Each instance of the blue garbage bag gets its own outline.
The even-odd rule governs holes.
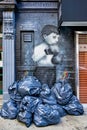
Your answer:
[[[15,81],[12,85],[9,86],[8,90],[9,96],[10,94],[10,99],[14,99],[13,100],[18,102],[19,100],[19,103],[22,99],[22,96],[18,93],[18,89],[19,81]]]
[[[52,93],[51,90],[47,84],[43,84],[42,87],[40,94],[40,98],[41,98],[43,103],[46,104],[54,105],[57,104],[56,98],[55,97]]]
[[[22,111],[26,111],[25,110],[32,113],[34,112],[36,108],[39,103],[43,103],[42,102],[39,98],[31,96],[25,96],[21,102],[20,107],[21,112]]]
[[[12,100],[7,101],[9,102],[4,103],[1,109],[1,116],[6,119],[15,119],[16,118],[19,111],[17,108],[17,104]]]
[[[64,106],[63,107],[66,111],[68,114],[78,116],[78,115],[82,115],[84,112],[82,104],[80,104],[80,102],[77,97],[73,95],[71,99],[68,103],[69,104],[67,104]]]
[[[26,111],[21,111],[18,113],[17,120],[23,123],[28,127],[31,125],[32,121],[32,113],[25,110]]]
[[[33,120],[36,126],[46,126],[59,123],[60,119],[60,116],[58,111],[51,108],[50,105],[46,104],[45,105],[41,104],[38,104],[38,105],[34,113],[34,119]]]
[[[51,106],[53,109],[58,111],[60,115],[60,117],[62,117],[66,115],[67,115],[66,111],[64,110],[62,105],[57,104],[55,105],[51,105]]]
[[[48,85],[47,84],[43,84],[41,90],[40,94],[41,96],[46,95],[50,95],[51,91]]]
[[[41,88],[41,84],[37,78],[33,76],[26,76],[26,77],[22,79],[19,83],[18,87],[18,91],[22,97],[27,96],[25,95],[30,95],[30,96],[34,95],[38,95],[40,92]]]
[[[63,84],[62,82],[57,82],[59,83],[55,83],[53,88],[51,90],[56,97],[58,104],[63,105],[67,104],[73,95],[73,93],[71,85],[68,83]]]

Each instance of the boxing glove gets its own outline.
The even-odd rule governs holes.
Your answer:
[[[63,60],[63,55],[57,54],[58,55],[54,55],[51,60],[53,64],[61,64]]]
[[[59,49],[57,45],[52,45],[54,46],[50,46],[50,49],[53,55],[57,55],[59,53]]]

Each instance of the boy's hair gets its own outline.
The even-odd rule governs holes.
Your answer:
[[[57,27],[58,26],[52,25],[45,25],[42,30],[41,32],[42,36],[44,35],[48,35],[54,32],[54,33],[59,34]]]

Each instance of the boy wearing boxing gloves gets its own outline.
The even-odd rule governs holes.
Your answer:
[[[34,52],[32,56],[33,61],[36,63],[36,68],[34,72],[34,75],[43,83],[41,84],[45,83],[49,85],[49,87],[53,87],[52,86],[56,81],[56,65],[61,63],[63,58],[64,57],[60,54],[59,53],[59,49],[58,45],[59,35],[57,27],[53,25],[45,25],[44,28],[43,27],[41,34],[42,32],[42,35],[44,42],[38,45],[34,48]]]

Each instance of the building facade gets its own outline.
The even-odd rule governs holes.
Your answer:
[[[87,31],[86,23],[87,19],[84,19],[85,16],[80,18],[78,14],[76,16],[76,11],[77,13],[79,12],[79,8],[82,8],[77,6],[79,1],[77,0],[72,2],[72,0],[39,0],[8,0],[4,0],[0,1],[0,31],[2,35],[1,35],[3,40],[2,41],[3,49],[2,47],[3,55],[3,98],[5,102],[9,97],[8,94],[8,88],[14,81],[19,80],[25,76],[28,75],[34,75],[35,73],[35,69],[37,65],[33,62],[32,57],[34,50],[34,48],[42,43],[43,43],[43,39],[41,35],[41,32],[45,25],[52,25],[56,26],[59,31],[59,50],[62,52],[59,52],[63,55],[63,59],[62,64],[57,64],[55,68],[55,76],[56,74],[55,81],[59,80],[58,79],[60,74],[61,74],[65,71],[67,71],[69,75],[69,81],[72,87],[74,94],[78,97],[82,104],[87,104],[87,94],[86,83],[87,85],[86,76],[86,62],[87,56],[86,58],[87,48],[87,34],[86,29]],[[72,13],[73,9],[72,7],[72,9],[68,7],[69,5],[73,7],[76,2],[75,12]],[[49,71],[50,75],[52,73],[54,68],[49,65]],[[41,73],[39,73],[39,78],[41,78],[44,72],[41,71]],[[84,12],[84,10],[81,15],[82,16],[83,16]],[[42,69],[44,70],[44,66],[42,66],[43,68]],[[40,53],[42,52],[37,52]]]

